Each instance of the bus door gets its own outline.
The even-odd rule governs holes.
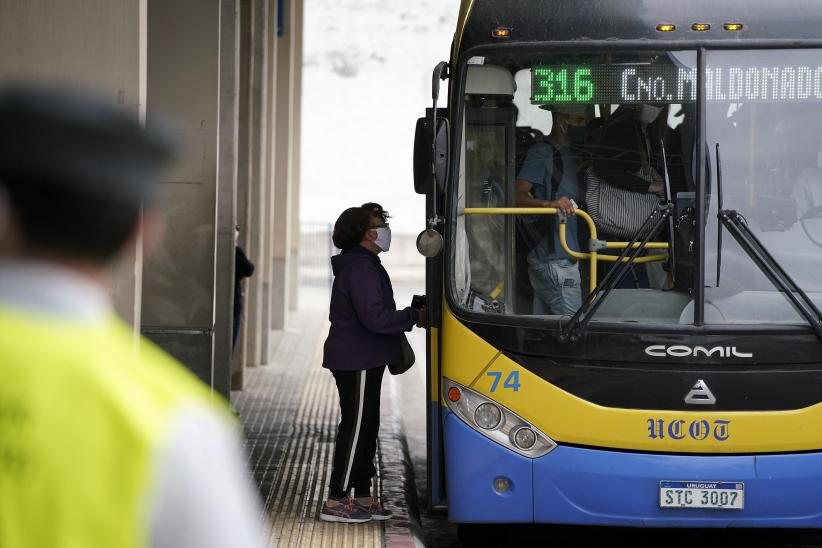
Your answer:
[[[470,66],[466,83],[464,135],[462,155],[464,159],[460,176],[464,181],[464,191],[460,197],[460,208],[488,208],[511,207],[515,205],[514,181],[515,173],[516,110],[513,104],[513,77],[509,71],[499,66]],[[485,216],[467,216],[460,220],[464,225],[468,241],[466,246],[457,246],[458,260],[465,264],[470,275],[462,281],[468,308],[475,311],[496,314],[519,314],[516,288],[522,273],[518,272],[515,251],[515,218],[507,215],[489,215]]]

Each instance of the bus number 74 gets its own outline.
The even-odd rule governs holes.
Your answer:
[[[518,391],[520,387],[519,378],[519,371],[512,371],[506,378],[503,384],[503,388],[513,389],[514,393]],[[487,376],[492,377],[492,384],[490,390],[492,393],[496,391],[503,373],[498,371],[487,372]]]

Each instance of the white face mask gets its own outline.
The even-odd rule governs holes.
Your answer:
[[[645,104],[641,105],[639,113],[639,120],[643,125],[647,125],[653,122],[660,114],[663,108]]]
[[[391,240],[391,231],[390,227],[381,227],[373,229],[377,232],[377,239],[373,242],[384,252],[388,252],[390,248]]]

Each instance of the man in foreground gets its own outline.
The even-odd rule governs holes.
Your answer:
[[[243,470],[243,459],[234,426],[223,404],[214,402],[208,389],[178,363],[145,340],[136,348],[133,331],[113,314],[107,284],[111,260],[144,240],[151,247],[156,219],[151,201],[150,184],[169,155],[168,145],[117,108],[77,94],[34,87],[0,88],[0,379],[0,547],[258,547],[258,503]]]

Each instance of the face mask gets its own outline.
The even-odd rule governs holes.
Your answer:
[[[641,105],[639,113],[639,120],[643,125],[647,125],[653,122],[660,114],[663,108],[650,105]]]
[[[390,248],[391,240],[391,231],[390,227],[380,227],[375,229],[377,233],[377,239],[373,242],[384,252],[388,252]]]

